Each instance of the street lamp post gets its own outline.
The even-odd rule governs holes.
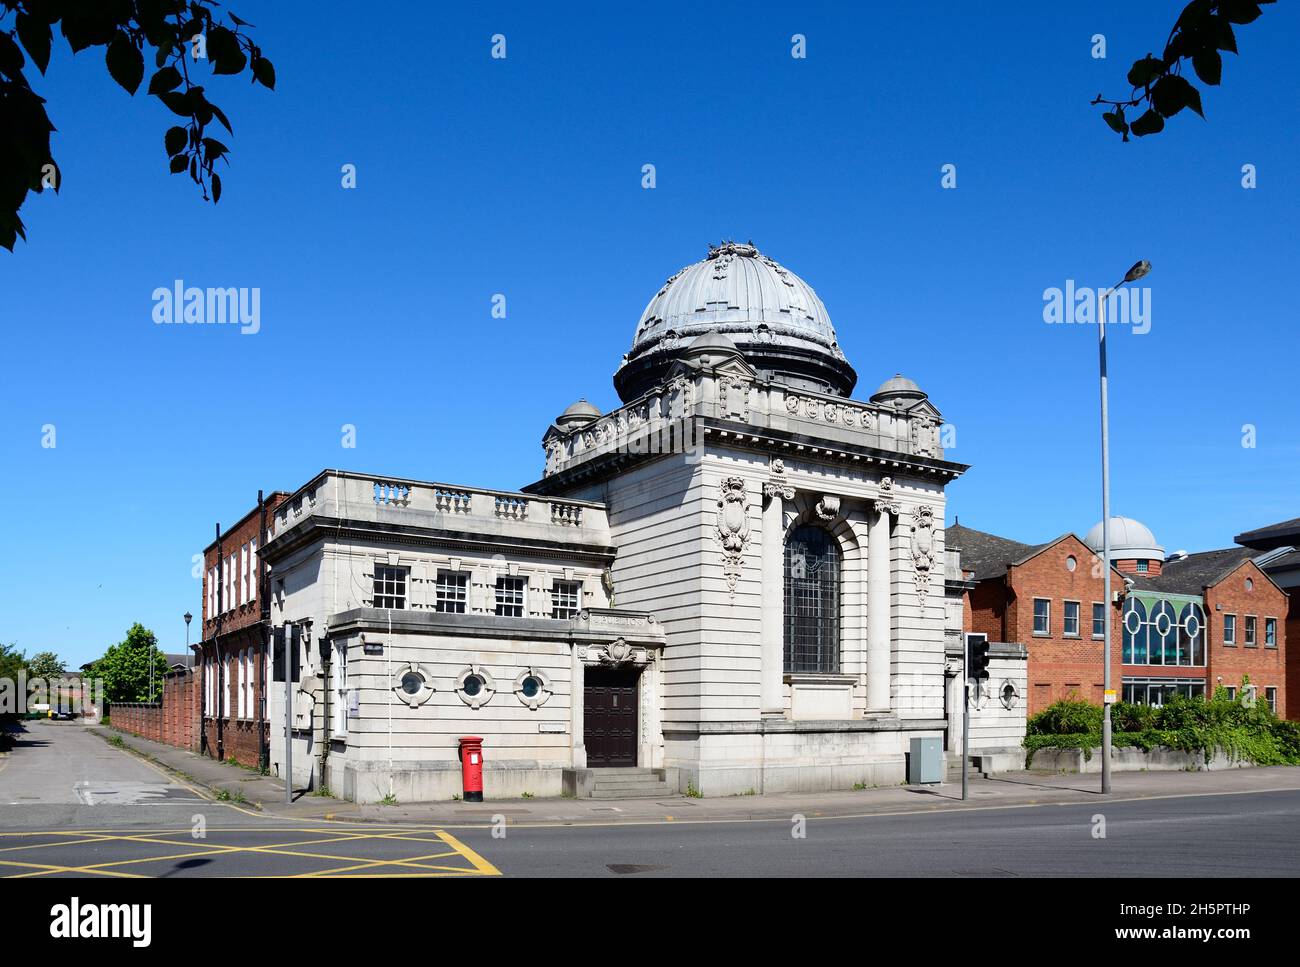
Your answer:
[[[1102,794],[1111,793],[1111,747],[1112,727],[1110,710],[1112,701],[1111,657],[1112,609],[1110,524],[1108,401],[1108,384],[1106,342],[1106,298],[1123,285],[1142,278],[1150,272],[1151,266],[1147,260],[1140,260],[1130,268],[1120,283],[1103,293],[1098,301],[1101,426],[1103,571],[1104,579],[1104,645],[1102,747]]]

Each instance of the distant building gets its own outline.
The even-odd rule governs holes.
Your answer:
[[[1191,554],[1180,551],[1168,556],[1149,529],[1131,518],[1115,517],[1111,525],[1112,594],[1112,682],[1124,701],[1162,705],[1171,695],[1210,696],[1220,686],[1236,696],[1244,679],[1279,715],[1286,716],[1286,637],[1287,595],[1260,566],[1258,552],[1244,546]],[[1028,545],[961,526],[949,527],[948,542],[961,550],[962,566],[975,586],[966,596],[971,628],[1028,645],[1029,713],[1034,714],[1060,698],[1076,697],[1099,703],[1102,697],[1105,603],[1101,566],[1102,534],[1099,522],[1082,541],[1070,533],[1043,545]]]
[[[1285,633],[1287,640],[1293,643],[1300,642],[1300,517],[1242,533],[1233,538],[1236,542],[1256,552],[1255,562],[1278,586],[1288,592],[1289,600],[1285,623]],[[1293,696],[1300,696],[1300,645],[1286,652],[1287,673],[1286,678],[1287,691]],[[1288,704],[1288,717],[1300,719],[1300,699]]]
[[[269,614],[266,572],[259,555],[268,540],[270,517],[288,494],[275,492],[264,498],[259,491],[258,504],[223,533],[218,524],[216,538],[204,551],[205,568],[202,591],[202,640],[194,647],[198,654],[201,724],[199,735],[200,751],[216,759],[234,758],[246,765],[266,765],[268,745],[265,686],[269,633]]]

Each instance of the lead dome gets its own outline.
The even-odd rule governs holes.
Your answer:
[[[721,334],[729,339],[748,362],[765,376],[805,389],[848,397],[858,377],[840,349],[830,317],[817,294],[802,278],[760,252],[753,244],[729,241],[710,247],[704,260],[687,266],[668,279],[649,302],[637,326],[632,347],[614,379],[616,391],[625,403],[637,398],[659,383],[680,351],[707,334]]]

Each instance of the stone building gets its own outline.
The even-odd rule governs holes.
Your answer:
[[[940,411],[920,387],[899,375],[885,380],[867,401],[851,398],[857,376],[841,350],[827,311],[810,285],[748,244],[724,243],[668,279],[648,304],[614,381],[622,405],[607,414],[581,399],[545,430],[543,475],[520,491],[499,491],[327,470],[278,504],[260,558],[270,566],[270,620],[298,650],[267,694],[272,723],[284,721],[283,673],[292,678],[295,783],[315,782],[357,801],[447,798],[460,790],[457,738],[483,736],[488,797],[669,789],[715,795],[898,783],[913,737],[952,738],[952,637],[954,581],[945,551],[945,487],[967,468],[944,458]],[[1004,676],[1024,692],[1023,651],[1006,650]],[[995,742],[1015,746],[1024,732],[1022,707]],[[271,728],[271,768],[284,768],[283,725]]]

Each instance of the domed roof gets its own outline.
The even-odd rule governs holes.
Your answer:
[[[583,398],[569,406],[556,420],[556,425],[565,428],[578,424],[590,422],[602,415],[600,410]]]
[[[927,398],[927,394],[913,381],[899,374],[894,376],[884,382],[870,398],[872,402],[880,403],[895,399],[922,399]]]
[[[1110,521],[1111,561],[1129,559],[1164,560],[1164,548],[1159,545],[1152,531],[1139,521],[1127,517],[1113,516]],[[1095,552],[1100,553],[1103,547],[1102,522],[1098,522],[1089,531],[1083,541]]]
[[[666,281],[648,304],[637,327],[631,350],[614,380],[623,401],[635,399],[659,382],[681,349],[703,334],[724,334],[756,369],[765,375],[805,388],[848,396],[856,381],[856,374],[841,351],[826,308],[808,283],[758,251],[753,244],[727,241],[710,247],[706,259],[685,267]]]

